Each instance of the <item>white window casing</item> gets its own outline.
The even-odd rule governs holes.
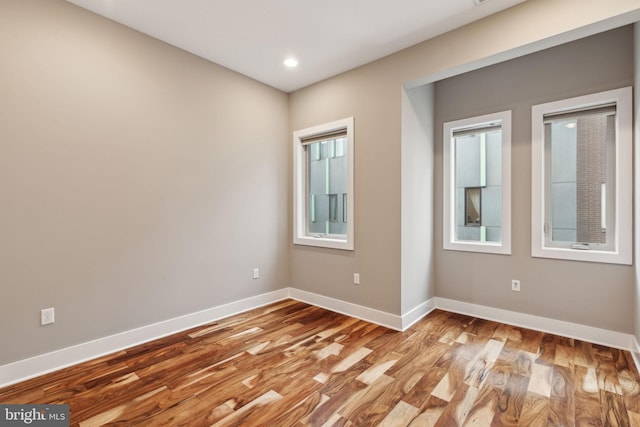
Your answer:
[[[511,111],[505,111],[444,123],[443,128],[443,249],[448,250],[478,252],[507,255],[511,253]],[[477,183],[464,190],[474,190],[469,202],[481,207],[482,211],[490,208],[494,215],[500,218],[499,228],[500,239],[487,239],[487,228],[479,221],[466,221],[467,209],[465,204],[464,211],[465,219],[460,222],[460,213],[461,205],[457,191],[461,191],[456,181],[456,138],[477,132],[489,132],[493,129],[502,131],[499,150],[499,170],[494,170],[487,162],[486,142],[483,136],[480,137],[477,161],[480,175]],[[488,207],[484,201],[476,201],[479,194],[477,188],[485,189],[487,173],[500,178],[500,202],[494,202],[492,208],[490,200]],[[469,224],[475,225],[475,232],[480,237],[473,239],[465,239],[458,235],[459,230],[470,229]]]
[[[568,260],[632,265],[632,204],[633,196],[632,147],[633,135],[632,108],[632,87],[626,87],[593,94],[536,105],[532,107],[532,196],[531,248],[532,256]],[[556,242],[553,236],[555,231],[551,213],[552,201],[550,192],[551,180],[551,162],[550,133],[546,130],[545,123],[558,116],[584,115],[591,111],[600,111],[613,108],[614,114],[609,113],[614,127],[613,147],[609,141],[606,171],[610,175],[611,189],[604,184],[598,188],[601,200],[597,215],[601,216],[599,224],[607,239],[606,243],[598,244],[587,242]],[[581,148],[576,143],[576,151]]]
[[[351,117],[293,132],[293,244],[347,250],[354,250],[354,150],[354,119]],[[314,198],[310,196],[309,183],[310,179],[309,174],[310,167],[309,162],[308,147],[315,142],[335,138],[337,134],[341,138],[346,138],[346,151],[341,144],[334,152],[333,156],[346,156],[346,193],[330,196],[336,208],[340,206],[338,213],[346,222],[344,233],[314,232],[310,229],[310,221],[315,220],[312,215],[315,211],[309,207],[314,202]],[[331,211],[330,215],[335,215],[336,212]]]

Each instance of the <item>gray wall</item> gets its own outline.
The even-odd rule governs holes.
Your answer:
[[[435,84],[436,141],[442,141],[442,122],[511,109],[512,115],[512,256],[467,253],[442,250],[442,232],[435,235],[435,279],[437,296],[521,312],[629,333],[633,331],[633,301],[630,295],[635,272],[631,266],[531,258],[531,105],[626,86],[633,84],[633,40],[632,27],[622,28],[441,81]],[[442,228],[442,143],[436,144],[435,179],[436,198],[435,225],[436,231]],[[521,279],[522,291],[518,293],[510,291],[511,279]]]
[[[288,196],[290,144],[287,95],[59,0],[1,0],[0,5],[0,284],[0,365],[12,361],[278,289],[289,284]],[[40,308],[56,307],[56,324],[39,326]],[[251,280],[252,267],[261,267],[260,280]]]
[[[355,251],[336,250],[295,245],[292,251],[292,285],[302,290],[354,303],[392,313],[400,313],[400,260],[401,256],[400,237],[400,151],[399,147],[400,121],[390,124],[388,119],[389,109],[399,120],[401,108],[400,84],[378,87],[376,80],[366,75],[347,73],[337,81],[331,82],[290,94],[290,120],[294,131],[344,118],[354,116],[355,164],[354,200],[355,204]],[[353,285],[353,273],[360,273],[360,286]],[[384,105],[380,105],[380,99],[384,99]]]
[[[640,221],[640,198],[637,193],[640,189],[640,173],[635,172],[635,213],[634,220],[635,224],[634,233],[635,240],[634,245],[635,252],[634,256],[635,272],[635,287],[634,285],[635,294],[633,299],[635,306],[635,335],[637,343],[640,345],[640,269],[637,268],[640,257]],[[635,142],[634,147],[636,147],[640,140],[640,97],[638,94],[638,88],[640,88],[640,23],[634,24],[634,44],[635,48],[634,52],[635,68],[634,106],[635,110],[634,118],[635,128],[635,134],[634,132]],[[640,150],[634,149],[634,155],[636,171],[640,164]],[[636,350],[640,351],[640,347]]]

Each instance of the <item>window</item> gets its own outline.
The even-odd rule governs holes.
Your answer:
[[[465,190],[465,206],[464,210],[465,220],[465,226],[481,226],[482,223],[481,218],[481,205],[482,187],[468,187],[463,190]]]
[[[506,111],[488,115],[444,123],[443,133],[443,249],[504,254],[510,254],[510,203],[511,111]]]
[[[354,155],[353,118],[349,118],[294,132],[294,244],[353,250],[354,246],[353,236],[354,232],[353,173]]]
[[[532,111],[532,256],[624,264],[631,264],[632,148],[631,87],[533,106]]]

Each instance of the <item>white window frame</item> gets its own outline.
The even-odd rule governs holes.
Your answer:
[[[511,249],[511,115],[511,110],[444,123],[443,128],[443,249],[451,250],[511,255]],[[455,147],[453,133],[459,130],[490,125],[499,122],[502,128],[501,173],[502,192],[501,219],[501,242],[481,242],[456,240],[455,203]]]
[[[531,225],[532,245],[532,256],[546,258],[632,265],[632,182],[633,178],[632,153],[633,130],[632,117],[632,87],[616,89],[532,106],[532,221]],[[544,227],[546,203],[545,184],[545,144],[544,115],[592,107],[614,102],[616,106],[615,131],[616,135],[615,174],[615,199],[613,225],[614,241],[612,250],[602,250],[554,247],[545,245]]]
[[[355,217],[354,198],[354,122],[353,117],[343,119],[293,132],[293,244],[348,250],[354,250],[354,221]],[[346,130],[347,140],[347,235],[312,235],[307,232],[307,219],[308,215],[307,208],[307,161],[304,140],[315,136],[332,133],[341,130]]]

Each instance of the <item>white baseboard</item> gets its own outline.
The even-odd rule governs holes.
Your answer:
[[[630,344],[632,336],[629,334],[548,318],[480,305],[444,298],[436,297],[436,307],[443,310],[472,316],[539,331],[567,337],[629,351],[631,350]]]
[[[289,288],[289,294],[290,298],[319,307],[384,326],[388,328],[400,331],[403,330],[402,325],[402,317],[400,316],[363,306],[328,297],[310,292],[293,288]]]
[[[285,288],[280,290],[263,294],[160,322],[80,344],[15,362],[0,366],[0,387],[6,386],[108,354],[211,322],[288,298],[289,290]]]
[[[139,328],[15,362],[0,366],[0,387],[6,386],[98,357],[240,313],[289,298],[384,326],[399,331],[405,330],[435,309],[459,313],[512,325],[568,337],[630,351],[634,358],[636,364],[640,370],[640,346],[633,335],[557,320],[449,299],[437,297],[427,300],[401,316],[294,288],[285,288],[280,290],[248,298]]]
[[[432,298],[419,305],[402,316],[402,331],[406,330],[421,319],[437,308],[436,305],[436,298]]]
[[[632,343],[631,344],[631,353],[633,358],[636,365],[637,370],[640,372],[640,344],[637,340],[635,336],[632,336],[631,339]]]

